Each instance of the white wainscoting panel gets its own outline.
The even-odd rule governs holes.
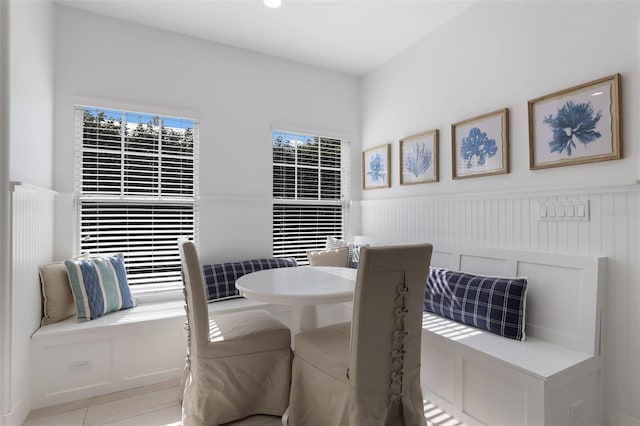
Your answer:
[[[637,367],[637,361],[640,357],[640,340],[637,333],[637,326],[640,322],[640,312],[637,308],[640,298],[640,184],[613,187],[573,188],[544,191],[501,194],[493,193],[428,196],[403,199],[388,199],[366,200],[360,202],[361,218],[360,233],[386,240],[423,241],[442,244],[606,256],[608,260],[604,326],[603,353],[605,360],[605,410],[607,424],[614,424],[621,415],[615,407],[635,407],[636,412],[624,414],[640,420],[640,395],[636,387],[640,380],[640,371]],[[589,207],[589,220],[541,220],[539,207],[540,203],[584,203]]]
[[[53,248],[54,192],[26,184],[14,182],[11,186],[12,190],[12,218],[11,243],[12,247],[11,264],[11,296],[12,300],[11,349],[10,403],[14,410],[27,412],[14,416],[15,418],[26,417],[30,409],[30,384],[31,380],[30,349],[30,336],[39,328],[41,316],[41,298],[38,265],[52,261]]]

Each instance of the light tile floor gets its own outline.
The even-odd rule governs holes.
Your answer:
[[[172,381],[159,384],[79,401],[32,411],[22,426],[181,426],[181,408],[178,397],[178,384]],[[425,402],[424,408],[428,426],[463,426],[463,424],[429,402]],[[249,418],[228,424],[228,426],[281,426],[281,418],[271,416],[254,416]]]

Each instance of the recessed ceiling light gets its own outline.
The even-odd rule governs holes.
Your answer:
[[[264,5],[270,8],[278,8],[282,6],[283,2],[282,0],[263,0]]]

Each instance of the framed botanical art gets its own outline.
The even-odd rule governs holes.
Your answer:
[[[528,102],[529,126],[530,169],[537,169],[617,159],[622,158],[620,114],[620,74],[610,76],[534,99]]]
[[[363,189],[369,189],[390,187],[390,144],[385,144],[362,152],[362,175]]]
[[[400,185],[408,185],[433,182],[438,182],[438,154],[439,134],[438,130],[433,130],[404,138],[400,140]]]
[[[508,110],[507,108],[478,116],[456,123],[452,124],[452,161],[453,179],[460,179],[509,173],[509,141]]]

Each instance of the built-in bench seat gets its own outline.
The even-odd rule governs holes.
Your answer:
[[[421,380],[425,397],[468,425],[528,425],[600,424],[602,419],[602,357],[600,352],[602,307],[606,259],[594,256],[579,256],[479,248],[462,248],[435,244],[431,265],[479,274],[502,276],[526,276],[528,280],[526,311],[526,341],[516,341],[425,312],[423,319],[422,360]],[[37,408],[138,386],[179,378],[183,366],[186,347],[184,300],[177,294],[170,300],[146,300],[141,297],[139,306],[85,323],[77,323],[72,319],[43,327],[33,335],[33,384],[32,407]],[[287,306],[269,305],[241,298],[209,303],[210,312],[260,308],[269,310],[286,324],[291,324],[291,311]]]
[[[451,320],[426,311],[423,315],[421,384],[425,398],[467,425],[565,426],[569,424],[596,425],[602,423],[602,388],[601,323],[606,271],[606,257],[586,256],[475,247],[462,247],[435,243],[431,266],[495,277],[526,277],[528,282],[525,315],[525,341],[515,340]],[[355,236],[354,244],[367,245],[405,244],[410,242],[372,236]]]
[[[602,305],[606,259],[594,256],[584,256],[478,248],[466,248],[434,244],[433,266],[492,276],[524,276],[528,278],[526,309],[525,341],[517,341],[426,312],[423,316],[422,361],[421,381],[425,397],[467,425],[499,425],[540,426],[576,424],[593,425],[602,424],[602,357],[600,352]]]
[[[150,384],[179,379],[185,362],[186,342],[184,299],[159,302],[141,302],[134,308],[113,313],[91,321],[78,324],[73,317],[60,322],[41,327],[32,335],[32,409],[40,408]],[[238,298],[209,303],[209,313],[220,313],[250,309],[264,309],[272,313],[287,326],[291,324],[290,308],[286,306],[266,304],[242,298]]]
[[[58,404],[131,388],[180,378],[185,361],[187,338],[185,328],[186,315],[182,290],[162,293],[136,295],[138,304],[133,308],[111,313],[87,322],[77,322],[74,317],[40,327],[32,336],[31,344],[32,364],[32,409]],[[252,309],[266,309],[287,326],[291,324],[291,307],[253,301],[235,295],[235,280],[243,274],[263,269],[295,265],[295,261],[286,261],[282,259],[257,259],[247,261],[204,266],[209,293],[226,299],[211,301],[208,306],[210,314]]]

